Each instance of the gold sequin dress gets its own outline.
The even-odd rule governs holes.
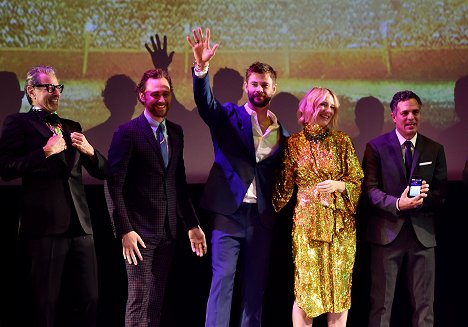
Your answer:
[[[312,318],[328,312],[338,313],[349,309],[351,304],[351,283],[356,250],[356,242],[355,211],[361,191],[363,172],[350,137],[340,131],[331,131],[316,125],[306,125],[303,130],[289,137],[285,149],[282,169],[275,185],[273,204],[277,212],[290,200],[296,184],[298,191],[293,223],[293,252],[295,271],[295,300],[298,306],[303,309],[308,317]],[[346,189],[345,194],[337,192],[330,194],[319,193],[315,188],[316,184],[326,180],[345,181]]]

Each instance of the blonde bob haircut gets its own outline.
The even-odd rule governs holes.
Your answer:
[[[297,113],[298,121],[302,126],[307,125],[311,125],[315,124],[317,116],[319,112],[318,107],[324,100],[328,93],[333,97],[334,103],[335,108],[333,116],[330,122],[327,127],[330,129],[334,129],[338,125],[339,105],[340,107],[339,101],[335,93],[331,90],[327,88],[319,87],[314,87],[309,90],[300,102],[299,107]]]

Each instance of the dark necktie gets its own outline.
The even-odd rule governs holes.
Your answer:
[[[412,157],[413,157],[411,149],[412,148],[412,144],[411,141],[408,140],[404,142],[405,148],[405,159],[406,175],[408,179],[410,178],[410,174],[412,165]]]
[[[167,168],[168,162],[168,153],[167,142],[164,136],[164,130],[165,126],[163,124],[159,124],[159,125],[156,132],[159,143],[160,144],[161,152],[164,162],[165,168]]]

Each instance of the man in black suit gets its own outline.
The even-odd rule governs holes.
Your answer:
[[[434,318],[433,308],[435,273],[435,250],[436,242],[434,221],[438,210],[443,205],[447,189],[447,167],[443,146],[419,133],[418,128],[420,121],[422,104],[420,99],[413,91],[400,91],[395,94],[390,104],[392,118],[395,125],[395,129],[372,140],[367,144],[363,161],[364,177],[364,190],[370,203],[366,240],[371,243],[371,305],[369,319],[369,327],[389,327],[396,283],[399,276],[405,278],[409,289],[410,301],[413,307],[412,326],[425,327],[433,326]],[[410,198],[408,185],[410,177],[420,176],[423,180],[420,194]]]
[[[28,72],[25,87],[25,92],[32,107],[27,113],[18,113],[8,116],[5,120],[0,141],[0,171],[2,179],[6,181],[21,177],[23,192],[19,233],[21,240],[25,241],[30,257],[30,272],[33,295],[34,312],[32,319],[34,326],[56,326],[60,323],[66,326],[96,326],[97,290],[97,267],[91,220],[82,179],[82,167],[84,166],[91,176],[101,179],[107,179],[109,172],[106,159],[88,143],[78,122],[60,118],[56,114],[64,86],[59,84],[54,69],[47,66],[34,67]],[[60,292],[65,288],[69,292],[71,287],[73,293],[67,293],[67,298],[72,300],[73,308],[65,313],[56,312]],[[63,282],[65,278],[71,282],[65,285]]]
[[[193,72],[194,97],[200,115],[210,129],[215,153],[215,159],[206,184],[200,205],[211,212],[213,216],[212,247],[212,268],[213,274],[207,308],[205,325],[210,327],[229,326],[233,290],[236,271],[240,272],[241,288],[241,311],[239,317],[239,326],[261,326],[262,305],[270,256],[272,238],[276,215],[272,203],[272,194],[277,172],[281,163],[281,149],[288,134],[279,123],[275,115],[269,110],[271,99],[276,91],[276,73],[272,67],[263,63],[256,62],[247,69],[244,90],[248,96],[248,102],[241,106],[231,103],[222,104],[214,97],[210,86],[208,72],[209,61],[215,54],[218,44],[211,49],[209,28],[204,37],[200,28],[193,31],[193,40],[187,36],[187,40],[192,48],[196,62]]]
[[[159,327],[167,276],[174,254],[177,223],[178,218],[182,218],[188,233],[192,249],[200,257],[206,253],[206,240],[192,205],[187,188],[183,153],[184,141],[182,127],[166,119],[170,106],[172,95],[171,79],[166,71],[160,69],[146,70],[137,88],[139,101],[146,107],[140,116],[121,126],[115,131],[109,151],[109,159],[112,175],[108,185],[113,207],[112,214],[117,236],[122,238],[123,256],[127,262],[126,266],[128,281],[128,296],[126,308],[125,326]]]

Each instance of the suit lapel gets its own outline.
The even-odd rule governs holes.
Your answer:
[[[168,169],[172,162],[172,158],[176,158],[178,156],[178,152],[182,150],[181,139],[178,133],[177,134],[173,125],[170,121],[166,120],[166,126],[168,134],[168,143],[169,151],[168,156],[169,154],[168,163]]]
[[[418,164],[420,160],[420,158],[425,146],[425,140],[424,136],[418,133],[418,138],[417,136],[416,144],[414,149],[412,166],[411,169],[411,173],[413,172],[415,168]]]
[[[39,131],[39,133],[45,137],[46,139],[50,138],[53,134],[47,126],[45,122],[40,118],[40,116],[31,109],[28,113],[30,120],[32,126]]]
[[[254,158],[255,158],[255,148],[253,138],[252,124],[251,117],[247,112],[244,107],[237,107],[236,109],[238,113],[238,119],[240,120],[241,124],[242,127],[240,131],[242,138],[243,142],[247,149],[250,156]]]
[[[71,132],[66,125],[62,119],[63,136],[65,140],[67,145],[67,149],[63,152],[65,156],[65,158],[71,170],[77,163],[79,158],[78,151],[75,147],[72,146],[71,137]]]
[[[394,165],[400,167],[400,171],[402,176],[404,180],[409,179],[406,175],[406,170],[404,161],[403,157],[403,153],[397,136],[395,130],[394,130],[388,134],[389,138],[389,142],[387,143],[391,144],[390,150],[391,152],[389,157],[394,161]]]
[[[45,139],[49,139],[53,134],[51,130],[47,127],[46,123],[42,120],[40,116],[31,109],[28,113],[30,120],[31,124]],[[70,169],[73,167],[73,157],[70,161],[65,157],[65,151],[55,155]],[[64,134],[64,137],[67,143],[67,151],[75,153],[76,149],[72,147],[71,142],[72,141],[68,141],[66,136]],[[69,130],[68,132],[68,140],[69,138]],[[62,126],[64,129],[63,125]]]

